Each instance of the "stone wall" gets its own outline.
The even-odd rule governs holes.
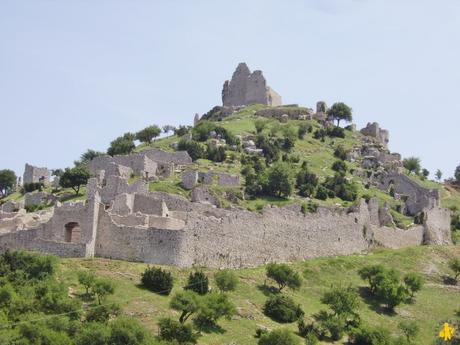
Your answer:
[[[407,214],[411,215],[415,215],[425,209],[430,209],[434,207],[439,207],[440,203],[440,194],[438,190],[424,188],[404,174],[397,172],[385,174],[380,177],[379,188],[388,192],[391,186],[393,186],[396,193],[406,197],[407,198],[406,205]]]
[[[156,162],[161,162],[172,163],[176,166],[186,166],[192,164],[192,160],[188,153],[185,151],[167,152],[157,148],[152,148],[139,153]]]
[[[46,185],[49,185],[50,179],[50,172],[47,168],[43,167],[37,167],[30,165],[26,163],[25,166],[25,170],[23,176],[23,184],[29,183],[33,183],[42,182]]]
[[[363,135],[369,136],[375,138],[375,139],[386,147],[389,141],[389,134],[388,130],[382,129],[380,127],[378,123],[374,122],[375,123],[368,123],[366,127],[360,130]]]
[[[129,172],[126,167],[131,169],[134,175],[145,177],[152,177],[156,176],[157,168],[157,163],[153,161],[149,158],[142,154],[132,154],[130,155],[117,155],[112,157],[107,155],[95,157],[89,164],[89,169],[92,174],[96,174],[100,171],[104,170],[106,176],[114,175],[124,178],[128,178],[131,176],[126,176]]]
[[[276,106],[282,104],[281,96],[268,86],[261,70],[257,70],[252,73],[251,72],[245,63],[240,63],[233,74],[231,80],[224,83],[222,93],[223,106],[241,106],[253,104],[263,104],[271,106]]]

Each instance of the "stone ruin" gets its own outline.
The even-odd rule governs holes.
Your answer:
[[[262,104],[270,106],[278,106],[282,104],[281,96],[268,86],[267,85],[265,78],[260,70],[257,70],[251,73],[248,67],[245,63],[240,63],[237,67],[230,81],[225,81],[222,92],[222,96],[223,106],[228,107],[235,107],[253,104]]]
[[[388,205],[381,207],[375,198],[347,209],[324,207],[319,207],[316,212],[304,214],[299,204],[283,207],[267,206],[258,214],[239,208],[224,209],[219,207],[219,200],[209,192],[209,183],[219,181],[225,185],[238,185],[239,181],[236,176],[212,171],[202,173],[187,169],[182,174],[183,183],[192,189],[191,201],[177,195],[159,192],[149,192],[147,181],[142,179],[130,184],[125,173],[114,168],[111,161],[107,166],[109,170],[102,170],[87,182],[87,201],[58,203],[50,209],[32,213],[27,213],[14,203],[3,204],[0,213],[0,250],[13,249],[27,249],[69,257],[102,257],[180,266],[202,266],[235,268],[254,266],[275,261],[288,261],[309,259],[314,257],[342,255],[365,252],[377,246],[396,248],[425,244],[450,244],[450,211],[439,208],[439,202],[428,201],[409,181],[397,180],[398,176],[388,176],[382,180],[382,188],[388,188],[390,182],[394,184],[397,191],[409,194],[408,200],[413,200],[413,206],[407,205],[411,212],[423,212],[422,223],[414,226],[409,230],[402,230],[395,227]]]
[[[25,166],[25,170],[23,176],[23,184],[33,183],[37,183],[41,182],[45,185],[49,185],[50,181],[50,172],[47,168],[43,167],[37,167],[30,165],[26,163]]]
[[[374,122],[372,123],[368,123],[367,126],[359,131],[364,135],[369,136],[374,138],[385,147],[387,147],[389,140],[389,134],[388,130],[382,129],[380,127],[378,123]]]

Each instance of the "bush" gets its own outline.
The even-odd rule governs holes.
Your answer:
[[[314,202],[310,201],[306,203],[302,203],[301,207],[301,211],[304,215],[308,213],[312,213],[316,212],[318,208],[318,204]]]
[[[359,306],[359,297],[357,292],[355,288],[350,286],[346,288],[340,287],[334,287],[329,291],[324,294],[321,299],[321,303],[328,305],[331,310],[337,315],[342,316],[357,316],[356,310]]]
[[[265,334],[261,336],[260,340],[258,341],[258,345],[299,345],[300,341],[296,338],[292,332],[286,329],[278,329],[271,332]]]
[[[143,327],[137,319],[133,318],[124,317],[120,317],[110,323],[111,335],[108,343],[111,345],[145,345],[154,343],[154,340],[149,331]]]
[[[454,280],[457,281],[459,276],[460,276],[460,258],[455,258],[449,261],[449,267],[454,273]]]
[[[304,165],[297,175],[296,181],[296,185],[299,190],[299,194],[302,196],[309,197],[315,194],[317,186],[318,186],[318,178],[315,174],[310,172],[306,166],[304,168]]]
[[[411,295],[411,297],[414,297],[415,293],[419,291],[420,291],[423,286],[423,279],[420,274],[414,273],[408,273],[404,278],[404,282],[408,289]]]
[[[42,182],[31,182],[29,183],[24,183],[23,185],[23,189],[25,193],[33,192],[34,191],[39,190],[37,191],[42,191],[44,187],[44,183]]]
[[[338,145],[334,152],[334,156],[342,160],[346,160],[347,156],[347,151],[345,149],[342,145]]]
[[[302,317],[304,313],[300,306],[301,305],[296,305],[294,301],[290,297],[281,295],[277,295],[269,298],[266,302],[263,309],[265,314],[269,317],[278,322],[287,323],[293,322],[297,320]]]
[[[413,342],[413,341],[417,336],[420,330],[419,327],[415,321],[401,321],[398,325],[399,328],[403,333],[406,338],[408,344],[414,343]]]
[[[185,151],[189,154],[193,161],[194,161],[201,158],[205,158],[206,156],[206,150],[204,146],[196,141],[192,140],[187,141],[185,140],[180,140],[178,144],[178,150],[182,150]]]
[[[107,345],[110,337],[110,329],[105,324],[101,324],[96,322],[91,322],[87,324],[79,331],[75,338],[75,345]]]
[[[331,127],[327,129],[326,134],[330,137],[335,138],[333,137],[341,138],[345,138],[345,132],[343,128],[339,127]]]
[[[227,157],[226,154],[225,148],[222,146],[217,147],[213,147],[209,145],[207,151],[207,159],[208,159],[215,162],[221,162],[225,161]]]
[[[337,160],[339,161],[335,161],[332,166],[332,170],[345,174],[347,171],[347,167],[346,163],[342,160]]]
[[[311,332],[305,336],[305,345],[317,345],[319,342],[318,338],[315,333]]]
[[[175,293],[170,302],[170,307],[175,310],[181,312],[179,319],[179,323],[184,323],[190,316],[198,311],[201,305],[201,302],[198,296],[194,291],[188,290],[190,291],[182,291]]]
[[[159,338],[163,340],[170,341],[174,341],[180,344],[197,344],[197,335],[193,331],[192,325],[188,324],[183,324],[170,318],[163,318],[158,321],[159,329]]]
[[[319,185],[316,191],[315,197],[320,200],[326,200],[328,197],[328,189],[323,186],[324,185]]]
[[[195,292],[201,295],[208,293],[209,289],[209,281],[207,276],[201,271],[196,271],[190,273],[187,284],[184,288],[186,290],[190,290]]]
[[[112,304],[108,305],[100,305],[89,309],[86,315],[86,321],[91,322],[101,322],[105,323],[115,316],[119,315],[119,314],[121,310],[120,306],[116,304]]]
[[[361,326],[351,332],[349,340],[351,345],[393,345],[393,340],[388,330],[381,328],[370,328],[365,326]]]
[[[420,163],[420,159],[416,157],[410,157],[403,159],[403,165],[409,172],[410,173],[414,173],[418,175],[420,171],[421,168]]]
[[[300,288],[302,280],[299,274],[286,264],[279,264],[273,263],[267,265],[266,272],[267,277],[274,280],[278,284],[279,292],[281,292],[283,288],[287,286],[292,289],[296,289]]]
[[[142,274],[141,278],[141,282],[144,287],[153,292],[163,295],[169,295],[173,287],[173,278],[171,273],[167,271],[160,268],[152,267],[148,267]]]
[[[217,286],[221,292],[224,292],[231,291],[235,290],[238,284],[238,279],[234,272],[233,272],[229,270],[222,270],[215,273],[214,278]]]
[[[4,278],[9,278],[14,283],[18,280],[45,280],[54,275],[57,260],[56,257],[50,256],[44,256],[34,253],[19,251],[12,251],[6,250],[0,257],[0,276]]]
[[[312,130],[312,126],[309,124],[304,122],[300,124],[298,130],[298,137],[299,139],[303,139],[308,131],[310,134]]]
[[[92,289],[94,285],[96,278],[94,272],[90,271],[79,271],[77,274],[79,283],[85,287],[85,292],[88,297],[90,294],[90,289]]]
[[[288,197],[293,193],[294,182],[292,174],[292,167],[287,163],[281,162],[277,162],[269,169],[268,174],[268,183],[266,192],[274,196],[283,197]]]
[[[112,294],[114,293],[115,289],[115,287],[113,281],[109,279],[102,279],[102,278],[96,280],[93,287],[93,291],[96,295],[98,300],[99,305],[104,300],[107,295]]]

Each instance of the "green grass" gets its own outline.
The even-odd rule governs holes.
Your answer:
[[[435,328],[438,323],[453,317],[456,309],[460,308],[459,290],[454,287],[443,285],[442,276],[450,273],[446,262],[451,258],[460,255],[460,247],[456,247],[417,247],[398,250],[380,250],[368,255],[355,255],[343,257],[321,258],[291,264],[295,270],[301,273],[304,279],[301,289],[297,291],[286,290],[285,294],[290,295],[304,310],[307,318],[326,307],[320,303],[320,296],[329,289],[332,284],[352,285],[359,289],[363,296],[359,310],[363,321],[375,326],[382,326],[391,330],[393,334],[400,335],[396,324],[403,320],[415,320],[421,329],[415,344],[430,344],[434,340]],[[156,323],[159,317],[170,316],[177,319],[179,315],[168,307],[170,297],[160,296],[138,287],[140,275],[148,265],[107,259],[62,259],[58,273],[60,280],[72,288],[73,293],[77,295],[83,293],[84,289],[77,282],[77,271],[83,269],[95,270],[98,275],[110,278],[116,285],[116,294],[109,297],[108,302],[118,302],[123,308],[124,313],[137,318],[156,335],[157,330]],[[257,327],[264,326],[271,328],[286,327],[294,331],[298,330],[295,324],[280,325],[263,315],[262,308],[267,298],[262,288],[265,281],[265,267],[234,270],[241,281],[236,291],[230,294],[230,299],[236,304],[238,312],[232,319],[218,321],[224,333],[203,333],[199,340],[199,344],[214,345],[229,344],[240,345],[244,344],[253,345],[258,344],[254,334]],[[366,283],[359,278],[357,271],[362,267],[370,264],[382,264],[390,268],[394,268],[402,273],[415,272],[422,274],[426,282],[425,286],[417,295],[414,303],[402,305],[396,308],[396,315],[391,315],[377,308],[373,300],[366,295]],[[178,291],[184,286],[190,270],[173,267],[166,267],[172,272],[175,279],[175,286],[173,292]],[[215,270],[203,269],[211,278]],[[214,279],[210,279],[211,286],[215,288]]]
[[[180,195],[187,198],[190,196],[190,191],[188,191],[181,186],[181,182],[179,176],[173,176],[167,179],[163,179],[157,182],[153,182],[149,183],[149,192],[163,192]]]

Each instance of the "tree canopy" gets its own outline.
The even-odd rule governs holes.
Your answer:
[[[16,183],[17,178],[14,172],[14,171],[7,169],[2,169],[4,170],[0,170],[0,193],[1,195],[5,195],[9,193],[12,190]]]
[[[73,168],[67,168],[64,172],[60,178],[59,182],[62,188],[72,188],[78,195],[81,185],[85,185],[90,177],[90,174],[86,167],[80,165]]]
[[[343,120],[347,122],[351,122],[352,120],[352,110],[349,106],[342,102],[336,102],[338,103],[334,103],[327,113],[330,118],[337,121],[337,127],[341,123],[339,122]]]
[[[151,143],[152,140],[160,135],[162,131],[157,125],[153,125],[145,128],[136,133],[135,138],[141,142],[146,143]]]

